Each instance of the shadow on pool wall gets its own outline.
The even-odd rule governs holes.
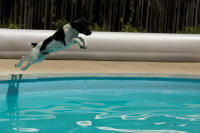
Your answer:
[[[97,60],[130,61],[169,61],[180,62],[186,61],[195,62],[200,61],[200,34],[163,34],[157,33],[135,33],[113,32],[93,32],[92,36],[87,36],[81,35],[88,43],[88,50],[80,50],[77,44],[64,51],[49,55],[47,59],[68,59],[91,60]],[[33,42],[37,42],[48,37],[52,35],[56,31],[50,30],[40,30],[8,29],[0,29],[0,36],[1,40],[0,45],[0,58],[14,59],[19,58],[23,55],[27,55],[32,47],[27,44]]]
[[[22,78],[22,74],[16,75],[12,74],[14,75],[11,75],[11,79],[8,84],[8,89],[6,97],[7,105],[9,114],[10,114],[14,113],[17,109],[18,96],[19,88],[20,81]]]
[[[20,126],[21,122],[18,121],[20,121],[19,118],[20,113],[18,108],[18,104],[19,88],[20,81],[22,78],[22,74],[18,74],[20,75],[11,75],[11,79],[8,84],[8,88],[6,96],[7,111],[9,116],[10,126],[11,127],[13,127],[9,129],[12,131],[13,128],[18,126]]]

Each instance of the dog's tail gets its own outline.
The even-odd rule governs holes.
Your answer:
[[[33,48],[37,46],[38,43],[31,43],[33,42],[30,43],[28,44],[33,46]]]

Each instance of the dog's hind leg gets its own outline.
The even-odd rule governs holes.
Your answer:
[[[32,65],[36,63],[42,62],[44,60],[46,56],[44,55],[39,55],[39,59],[38,57],[37,60],[29,60],[26,66],[22,67],[21,70],[25,71]]]
[[[37,62],[31,61],[33,62],[28,62],[26,66],[22,67],[21,70],[25,71],[33,64]]]
[[[22,56],[18,64],[15,64],[16,69],[17,68],[21,67],[24,62],[28,60],[26,56]]]

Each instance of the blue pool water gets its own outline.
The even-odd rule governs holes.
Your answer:
[[[196,79],[147,78],[62,78],[30,80],[18,80],[18,76],[9,81],[0,81],[0,133],[22,133],[26,132],[51,133],[200,133],[200,80]]]

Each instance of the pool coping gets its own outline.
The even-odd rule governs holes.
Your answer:
[[[135,77],[139,77],[156,78],[172,78],[189,79],[200,79],[200,75],[186,74],[174,74],[156,73],[46,73],[44,74],[11,74],[0,76],[0,81],[9,81],[13,75],[22,75],[22,80],[27,79],[43,79],[60,78],[83,77],[102,77]]]

